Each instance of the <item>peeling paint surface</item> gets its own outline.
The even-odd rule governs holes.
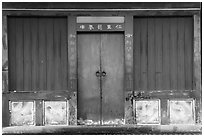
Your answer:
[[[171,100],[169,101],[170,111],[170,123],[173,124],[194,124],[194,105],[193,100],[188,100],[184,101],[186,100],[180,101],[175,100]]]
[[[130,92],[125,92],[125,99],[126,97],[125,102],[125,124],[134,124],[135,122],[135,117],[133,115],[133,110],[132,99],[131,100],[132,95],[132,91],[128,91]],[[134,105],[135,103],[136,102],[133,103]]]
[[[109,120],[103,121],[103,123],[101,124],[106,125],[124,125],[125,123],[124,119],[112,119],[114,120]]]
[[[78,93],[74,92],[70,95],[71,98],[69,100],[69,125],[77,125],[77,94]]]
[[[44,109],[45,113],[45,125],[67,125],[68,117],[67,113],[68,107],[67,102],[65,101],[45,101],[45,102],[44,106],[45,105]]]
[[[8,71],[2,71],[2,90],[3,92],[7,92],[8,90]]]
[[[14,126],[19,126],[30,125],[34,125],[34,120],[35,122],[34,117],[35,119],[34,113],[35,115],[34,110],[34,102],[10,102],[11,112],[11,125]]]
[[[76,121],[78,122],[77,123],[80,125],[100,125],[100,121],[86,120],[80,119]]]
[[[136,118],[137,124],[159,124],[160,122],[160,104],[159,100],[146,100],[142,101],[136,101]]]
[[[125,120],[123,119],[115,119],[103,121],[102,120],[102,124],[100,121],[86,120],[79,119],[78,122],[79,125],[124,125],[125,124]]]

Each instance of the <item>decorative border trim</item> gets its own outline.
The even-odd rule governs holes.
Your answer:
[[[196,11],[201,9],[199,8],[170,8],[166,9],[162,8],[154,9],[148,8],[150,9],[143,9],[145,8],[141,9],[16,9],[4,8],[1,10],[6,11],[146,11],[150,10],[159,11],[161,10],[166,11],[181,11],[185,10]]]

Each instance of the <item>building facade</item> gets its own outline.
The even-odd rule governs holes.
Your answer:
[[[2,112],[2,123],[3,127],[15,126],[43,126],[60,125],[69,126],[92,125],[106,125],[110,126],[114,125],[131,126],[160,126],[164,125],[168,126],[177,125],[192,126],[197,127],[201,125],[201,38],[200,16],[201,14],[201,3],[3,3],[2,19],[3,23],[2,35],[3,39],[2,54],[3,52],[2,69]]]

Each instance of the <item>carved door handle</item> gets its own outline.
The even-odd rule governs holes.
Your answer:
[[[100,71],[97,71],[96,74],[97,77],[100,77]]]
[[[106,76],[106,72],[104,70],[102,73],[103,78],[104,77]]]

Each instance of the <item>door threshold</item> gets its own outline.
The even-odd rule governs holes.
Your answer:
[[[71,126],[24,126],[6,127],[2,129],[2,134],[8,135],[27,134],[65,134],[69,135],[84,134],[133,134],[137,135],[142,134],[169,134],[198,134],[198,135],[202,134],[202,126],[200,125],[147,125],[129,125],[113,126],[107,125],[109,126],[83,126],[79,125],[73,126],[75,125]]]

